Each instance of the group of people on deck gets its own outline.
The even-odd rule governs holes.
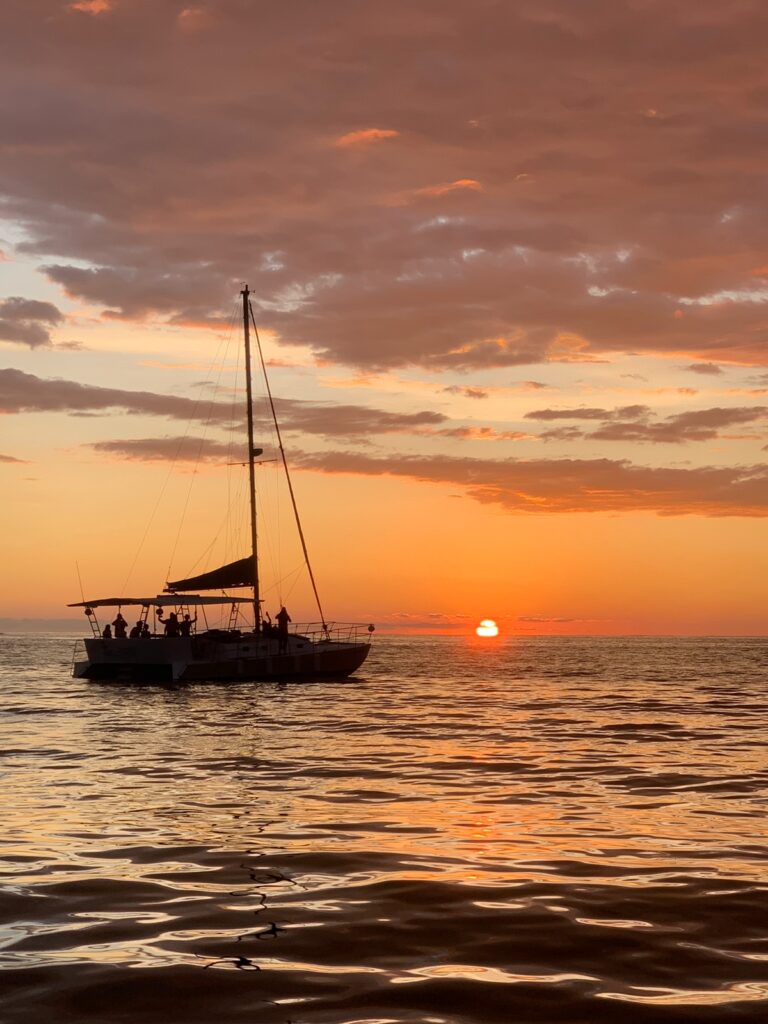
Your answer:
[[[135,638],[147,639],[151,638],[152,633],[146,620],[142,619],[136,621],[135,625],[128,632],[128,623],[119,611],[116,618],[111,624],[105,626],[101,636],[105,639],[116,639]],[[185,614],[181,620],[176,612],[171,612],[167,619],[163,617],[162,607],[157,609],[157,618],[164,626],[164,634],[169,637],[190,636],[193,624],[197,621],[197,617],[191,618],[189,614]],[[114,635],[111,631],[114,626]]]
[[[119,611],[115,620],[110,624],[105,625],[102,635],[103,639],[116,639],[135,638],[148,639],[153,635],[145,618],[138,620],[128,632],[128,623]],[[273,623],[268,612],[262,624],[262,632],[265,637],[278,639],[280,652],[287,650],[288,632],[288,625],[292,620],[285,607],[282,606]],[[193,625],[197,620],[197,616],[192,618],[186,613],[181,620],[176,612],[172,612],[164,619],[162,608],[157,608],[157,620],[164,625],[164,635],[168,637],[187,637],[191,635]]]

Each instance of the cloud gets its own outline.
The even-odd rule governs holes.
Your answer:
[[[389,129],[370,128],[352,131],[340,136],[334,140],[334,145],[338,147],[352,147],[367,146],[373,143],[389,139],[398,137],[400,133],[397,130]]]
[[[205,438],[186,436],[115,440],[100,441],[85,446],[101,454],[113,456],[131,461],[148,462],[168,461],[175,462],[219,462],[233,458],[238,454],[237,448],[232,445]]]
[[[624,460],[599,459],[501,460],[450,457],[392,456],[378,458],[360,453],[336,451],[323,453],[293,453],[292,462],[308,470],[359,475],[391,475],[427,482],[463,487],[467,495],[480,502],[495,504],[513,513],[632,512],[654,512],[661,515],[744,516],[768,516],[768,466],[676,468],[641,467]]]
[[[689,371],[703,375],[719,375],[723,373],[723,369],[719,365],[712,363],[695,363],[684,367]]]
[[[444,428],[437,430],[428,430],[424,432],[442,436],[449,437],[461,440],[469,440],[514,441],[535,439],[535,435],[521,431],[499,431],[492,427],[486,426],[459,426],[461,427]]]
[[[444,423],[449,419],[441,413],[429,411],[410,413],[396,413],[364,406],[345,405],[330,403],[303,402],[289,399],[278,400],[278,416],[283,430],[299,432],[331,438],[369,441],[383,434],[398,433],[412,433]]]
[[[80,12],[93,15],[97,15],[109,11],[113,4],[114,0],[77,0],[77,2],[68,3],[67,10]]]
[[[470,616],[462,613],[445,614],[437,612],[427,613],[422,612],[416,613],[396,612],[388,615],[385,621],[378,622],[377,626],[381,628],[401,628],[426,630],[430,629],[439,630],[466,628]]]
[[[50,327],[60,324],[64,318],[59,309],[52,303],[18,297],[11,297],[0,301],[0,341],[22,344],[34,348],[51,344]]]
[[[206,11],[205,31],[180,31],[183,4],[37,1],[5,3],[0,11],[2,95],[15,97],[0,115],[2,216],[25,232],[18,253],[44,261],[51,279],[73,295],[125,317],[220,328],[244,277],[254,287],[261,321],[285,342],[309,345],[320,358],[365,369],[410,366],[466,370],[608,356],[625,351],[694,360],[765,365],[765,282],[764,103],[768,74],[759,43],[768,35],[768,7],[753,0],[719,5],[699,0],[623,4],[561,0],[468,6],[465,2],[352,4],[336,19],[314,0],[269,8],[230,0],[185,8]],[[372,137],[395,123],[407,146]],[[376,160],[349,159],[353,150],[374,145]],[[328,142],[361,134],[358,142],[330,146]]]
[[[450,385],[442,389],[444,393],[459,395],[463,397],[475,399],[486,399],[489,395],[489,391],[484,389],[472,386],[466,386]]]
[[[610,411],[600,408],[552,409],[546,409],[534,410],[526,413],[524,418],[545,421],[550,421],[563,419],[570,420],[603,420],[607,418],[626,419],[635,419],[645,415],[650,411],[649,407],[640,405],[630,405]]]
[[[3,454],[0,454],[0,463],[11,464],[28,464],[28,460],[23,460],[15,457]]]
[[[721,430],[734,426],[762,421],[768,416],[768,406],[755,406],[744,408],[714,408],[687,412],[667,417],[663,420],[654,422],[643,421],[606,423],[587,436],[598,440],[664,443],[681,443],[710,440],[720,436]]]
[[[546,442],[552,441],[565,442],[580,440],[586,436],[584,431],[577,427],[560,427],[542,431],[538,438]]]
[[[414,202],[420,199],[437,199],[445,197],[458,191],[466,190],[478,192],[482,192],[483,188],[480,182],[474,179],[462,178],[454,181],[425,186],[398,193],[392,197],[391,202],[397,204]]]
[[[584,438],[605,441],[641,442],[680,444],[695,441],[705,441],[719,437],[723,429],[744,424],[760,422],[768,418],[768,407],[762,406],[700,409],[672,415],[654,420],[651,408],[643,405],[631,405],[611,410],[592,408],[535,410],[525,414],[525,418],[544,421],[565,420],[601,421],[597,429],[586,431],[578,427],[563,427],[545,431],[539,436],[546,441],[572,441]]]
[[[566,617],[558,617],[538,615],[524,615],[517,617],[517,621],[527,623],[543,624],[554,623],[568,623],[590,621],[585,619]]]
[[[168,417],[185,421],[192,420],[229,424],[233,418],[232,405],[227,404],[145,392],[108,388],[59,379],[45,379],[14,369],[0,369],[0,413],[11,414],[34,412],[61,412],[73,414],[90,414],[119,409],[133,415],[145,414]]]
[[[111,410],[122,410],[132,415],[162,416],[183,421],[197,421],[221,426],[239,422],[242,415],[240,409],[227,402],[102,387],[59,379],[45,379],[14,369],[0,369],[0,413],[59,412],[77,415],[105,413]],[[370,407],[276,398],[276,406],[283,431],[368,443],[382,435],[433,431],[450,420],[444,414],[427,410],[410,413],[393,412]],[[269,419],[257,409],[256,423],[259,428],[266,428]]]

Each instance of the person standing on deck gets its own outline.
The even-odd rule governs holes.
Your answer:
[[[117,639],[122,639],[126,638],[126,631],[127,623],[119,610],[116,618],[112,624],[114,627],[114,637]]]
[[[157,618],[164,626],[164,633],[166,637],[178,637],[180,634],[180,626],[176,612],[171,612],[167,619],[163,618],[162,612],[162,608],[158,608],[157,613]]]
[[[288,636],[288,624],[292,621],[285,607],[283,605],[275,617],[277,622],[279,645],[279,653],[283,653],[287,650]]]
[[[190,636],[191,632],[192,626],[197,620],[197,615],[193,620],[189,614],[185,614],[182,621],[178,624],[180,635],[186,637]]]

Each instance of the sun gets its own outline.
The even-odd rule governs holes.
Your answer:
[[[497,637],[499,630],[495,621],[491,619],[482,619],[480,624],[476,629],[476,634],[480,637]]]

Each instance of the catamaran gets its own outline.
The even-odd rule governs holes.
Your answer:
[[[374,625],[332,623],[325,620],[305,540],[247,285],[241,292],[245,360],[249,501],[251,554],[197,576],[168,582],[162,594],[148,597],[119,596],[78,602],[67,606],[84,608],[92,635],[77,642],[72,674],[77,678],[139,682],[212,681],[248,681],[348,676],[362,665],[369,652]],[[255,447],[251,361],[251,325],[255,336],[278,448],[288,488],[306,566],[320,616],[320,622],[289,628],[286,620],[276,626],[262,618],[259,571],[255,467],[263,449]],[[229,607],[229,620],[225,627],[208,628],[207,611],[222,611],[222,606]],[[100,609],[117,610],[115,636],[108,623],[103,630],[98,615]],[[124,608],[136,624],[129,635],[121,612]],[[250,596],[231,596],[227,590],[250,589]],[[246,625],[243,613],[249,604],[252,608],[252,624]],[[216,596],[199,592],[221,591]]]

